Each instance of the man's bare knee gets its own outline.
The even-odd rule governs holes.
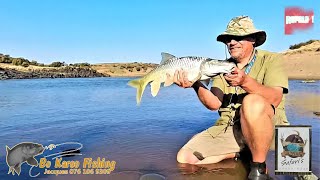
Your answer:
[[[186,149],[182,148],[182,150],[181,148],[177,154],[177,160],[180,164],[181,163],[195,164],[200,161],[193,153],[191,150]]]
[[[243,116],[245,120],[250,122],[251,121],[257,119],[257,117],[261,117],[262,115],[267,114],[270,118],[271,119],[273,115],[273,110],[271,106],[266,100],[265,98],[257,94],[249,94],[245,96],[243,100],[240,113],[241,113],[241,116]]]

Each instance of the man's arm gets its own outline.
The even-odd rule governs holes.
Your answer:
[[[206,88],[201,82],[197,81],[192,85],[192,86],[197,94],[199,99],[204,106],[210,110],[218,110],[220,107],[222,103],[223,94],[221,90],[217,88],[211,88],[211,91]]]
[[[283,91],[282,87],[270,87],[263,85],[259,83],[254,79],[247,75],[246,76],[246,77],[243,84],[241,86],[246,92],[251,93],[258,94],[262,96],[271,104],[275,107],[278,107],[282,99],[283,95]]]
[[[271,104],[276,107],[280,104],[283,95],[283,91],[282,87],[271,87],[263,85],[259,83],[254,79],[244,73],[244,72],[237,68],[236,67],[232,73],[233,74],[227,75],[226,74],[225,78],[229,83],[230,85],[235,86],[239,86],[243,88],[247,93],[251,93],[258,94],[262,96]]]
[[[193,83],[188,80],[187,76],[187,72],[186,72],[182,70],[180,71],[176,71],[173,78],[174,83],[178,85],[179,87],[188,88],[193,87],[199,99],[204,106],[210,110],[215,110],[219,109],[222,103],[223,94],[221,90],[218,88],[211,88],[211,91],[206,88],[200,81],[197,81]],[[168,78],[170,78],[170,77],[167,73]]]

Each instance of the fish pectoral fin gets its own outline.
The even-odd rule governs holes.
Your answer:
[[[19,176],[21,172],[21,163],[17,164],[14,168],[14,170],[18,175]],[[14,176],[14,171],[13,174]]]
[[[26,160],[27,164],[28,164],[32,166],[37,166],[38,165],[38,161],[33,157],[31,157]]]
[[[199,73],[197,77],[190,81],[192,84],[199,80],[201,77],[201,73]]]
[[[164,87],[165,87],[169,86],[173,84],[173,79],[171,79],[171,78],[167,76],[164,83]]]
[[[151,93],[154,98],[158,93],[161,85],[161,82],[158,80],[154,80],[150,85],[151,85]]]

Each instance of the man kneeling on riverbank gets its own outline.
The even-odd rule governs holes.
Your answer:
[[[218,110],[220,116],[215,125],[197,134],[186,144],[181,148],[177,155],[177,160],[179,163],[200,164],[205,164],[216,163],[228,158],[237,158],[242,150],[248,147],[252,155],[250,168],[251,168],[248,179],[269,179],[266,168],[266,157],[273,140],[274,128],[274,124],[289,124],[286,118],[284,107],[284,94],[288,93],[288,78],[282,66],[282,57],[278,54],[255,49],[266,41],[266,32],[255,29],[253,22],[248,16],[240,16],[232,19],[229,23],[225,32],[217,37],[217,41],[223,42],[227,47],[231,58],[227,60],[235,62],[237,66],[231,74],[217,76],[213,78],[213,86],[210,91],[199,81],[192,84],[187,80],[186,73],[182,71],[177,71],[174,78],[177,85],[184,88],[193,87],[204,106],[211,110]]]

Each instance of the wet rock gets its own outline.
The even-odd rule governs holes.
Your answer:
[[[313,112],[314,115],[319,116],[320,116],[320,112]]]

